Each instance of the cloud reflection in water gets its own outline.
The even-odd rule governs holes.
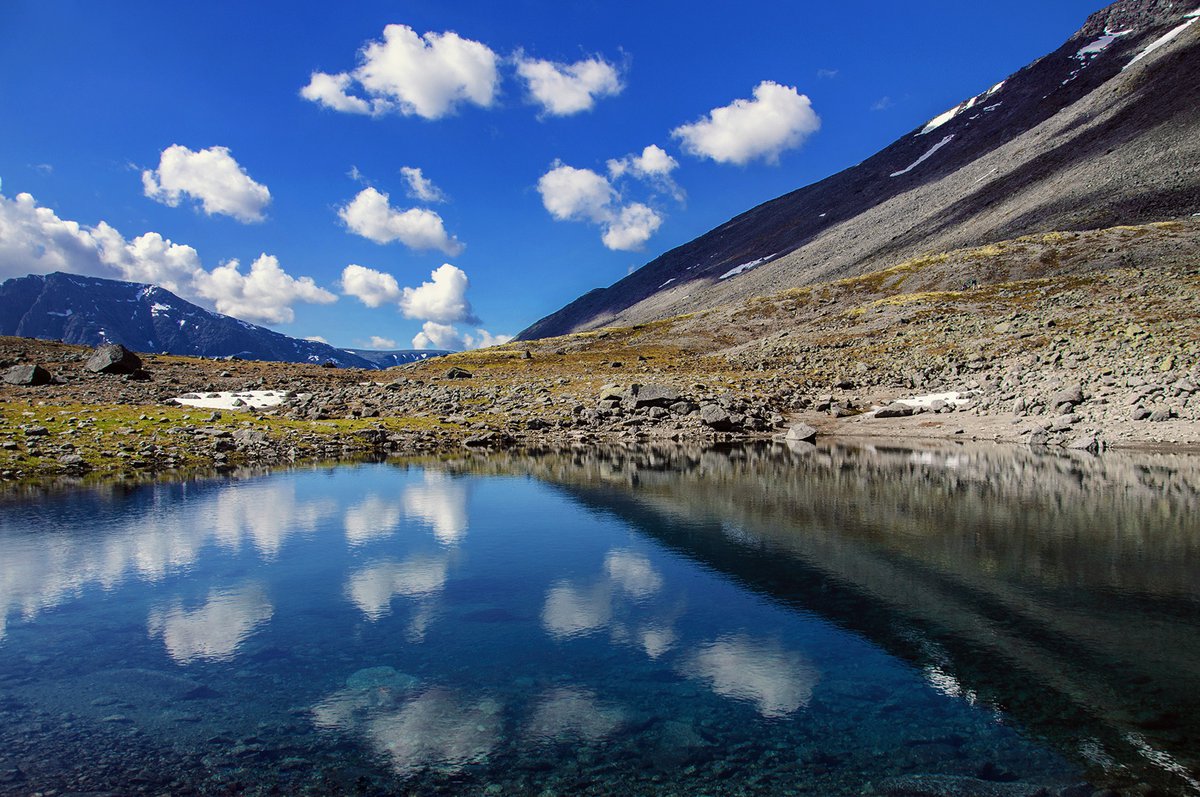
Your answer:
[[[808,705],[814,688],[820,679],[819,671],[801,654],[783,648],[777,641],[754,638],[744,634],[723,636],[702,646],[687,657],[680,670],[682,674],[705,681],[714,692],[723,696],[752,702],[762,716],[770,718],[784,717]]]
[[[186,665],[198,660],[218,661],[231,659],[244,641],[258,628],[272,617],[274,610],[264,588],[258,583],[247,583],[231,589],[210,591],[204,604],[193,609],[186,608],[178,600],[169,607],[153,609],[148,617],[148,631],[152,637],[161,637],[171,658],[180,665]]]

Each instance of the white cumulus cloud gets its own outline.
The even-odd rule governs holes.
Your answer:
[[[607,166],[610,176],[615,179],[627,174],[639,177],[666,177],[679,166],[678,162],[664,150],[656,145],[652,144],[644,148],[640,155],[631,154],[619,159],[611,159],[607,161]]]
[[[544,113],[556,116],[567,116],[592,109],[598,98],[619,94],[623,87],[618,70],[603,59],[595,57],[568,64],[529,58],[519,54],[516,59],[518,76],[524,81],[530,96],[542,109]]]
[[[437,249],[453,257],[461,253],[465,247],[462,243],[447,233],[442,218],[434,211],[425,208],[395,209],[389,204],[389,195],[370,186],[360,191],[351,202],[339,209],[338,215],[352,232],[380,244],[385,244],[398,241],[413,249],[420,250]]]
[[[409,187],[408,194],[411,198],[430,203],[437,203],[446,201],[445,195],[432,181],[425,177],[421,168],[405,166],[400,168],[400,173],[405,179]]]
[[[576,168],[556,162],[539,180],[538,189],[546,209],[557,220],[586,221],[598,225],[602,231],[602,242],[609,249],[625,251],[640,249],[662,224],[663,217],[644,203],[622,204],[620,195],[605,177],[591,170]]]
[[[336,301],[336,296],[315,284],[311,277],[296,278],[287,274],[273,255],[261,254],[252,264],[248,274],[241,274],[238,260],[231,260],[209,272],[200,272],[193,276],[193,286],[198,295],[211,300],[218,312],[244,319],[270,323],[289,323],[294,320],[293,304],[299,301],[324,304]]]
[[[472,322],[476,320],[465,294],[470,284],[466,272],[446,262],[431,273],[431,281],[425,282],[417,288],[405,287],[399,299],[400,309],[406,317],[441,323]]]
[[[641,203],[633,203],[621,208],[611,220],[606,223],[601,240],[608,249],[620,251],[639,250],[659,228],[663,221],[662,217],[653,209]]]
[[[395,349],[398,343],[393,339],[388,338],[376,335],[371,335],[367,343],[367,347],[371,349],[386,350]]]
[[[393,275],[355,264],[348,265],[343,271],[340,284],[343,293],[357,298],[371,308],[395,303],[404,316],[424,322],[422,329],[412,340],[412,348],[458,350],[499,345],[512,339],[511,335],[493,334],[479,327],[474,332],[458,330],[456,323],[479,324],[466,295],[469,285],[468,276],[463,270],[447,262],[430,274],[430,279],[417,287],[401,287]]]
[[[514,336],[502,334],[493,334],[484,329],[476,329],[474,333],[461,331],[451,324],[443,324],[428,320],[423,326],[422,330],[411,340],[414,349],[431,349],[458,350],[482,348],[504,344],[512,340]]]
[[[581,220],[602,223],[608,220],[612,213],[611,207],[617,194],[605,177],[587,169],[580,169],[556,162],[551,169],[540,178],[537,186],[545,207],[556,220]]]
[[[159,285],[187,299],[244,320],[271,323],[285,323],[294,320],[292,305],[298,302],[325,303],[336,301],[335,295],[317,286],[311,277],[294,277],[286,273],[275,257],[263,253],[254,261],[248,274],[240,273],[238,260],[232,260],[211,270],[206,270],[197,251],[189,245],[175,243],[156,232],[148,232],[129,241],[106,221],[91,227],[58,217],[50,208],[39,206],[32,195],[23,192],[12,199],[0,195],[0,278],[59,271]]]
[[[402,294],[398,283],[393,275],[356,264],[350,264],[344,268],[341,277],[340,286],[343,293],[357,298],[369,307],[373,308],[398,301]]]
[[[347,92],[353,81],[348,73],[331,74],[320,72],[313,72],[309,83],[301,89],[300,94],[303,98],[344,113],[371,114],[371,104],[359,97],[353,96]]]
[[[145,196],[172,207],[178,206],[185,195],[199,201],[207,215],[220,214],[230,216],[244,223],[257,222],[264,220],[264,210],[271,200],[270,192],[266,186],[254,181],[232,156],[228,148],[217,146],[195,152],[182,145],[175,144],[162,151],[158,169],[142,171],[142,179]]]
[[[723,163],[745,164],[759,157],[769,163],[775,163],[783,151],[797,147],[820,127],[820,119],[813,109],[809,98],[791,87],[765,80],[754,88],[752,100],[738,99],[729,105],[714,109],[703,119],[675,128],[670,135],[681,140],[684,149],[690,154]]]
[[[499,83],[498,56],[486,45],[451,32],[418,34],[411,27],[392,23],[383,30],[383,39],[367,42],[359,52],[359,66],[352,71],[334,74],[313,71],[309,82],[300,92],[302,97],[337,111],[378,115],[394,112],[435,120],[453,112],[463,102],[487,108],[493,104]],[[364,96],[352,95],[351,90],[359,90]]]
[[[657,190],[668,194],[678,201],[683,202],[686,195],[670,175],[679,165],[675,159],[659,146],[652,144],[644,148],[640,154],[630,154],[618,159],[609,159],[606,164],[610,178],[615,181],[627,175],[647,182]]]

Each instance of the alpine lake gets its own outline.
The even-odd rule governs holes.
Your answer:
[[[1052,453],[991,445],[936,445],[861,440],[719,449],[625,448],[463,455],[41,490],[10,488],[0,502],[0,795],[36,795],[977,795],[981,797],[1200,794],[1200,457],[1177,453]]]

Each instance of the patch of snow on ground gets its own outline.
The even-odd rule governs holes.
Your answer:
[[[165,313],[171,310],[171,306],[161,303],[156,303],[151,306],[150,310],[152,315],[155,316]]]
[[[917,408],[929,409],[935,401],[941,401],[949,405],[958,406],[970,403],[971,399],[968,393],[953,392],[936,393],[897,399],[889,403],[898,403]],[[863,415],[873,415],[875,411],[882,409],[882,406],[874,406],[870,412]]]
[[[69,309],[62,312],[51,311],[47,311],[46,314],[48,315],[60,317],[69,317],[73,314],[73,310]]]
[[[757,266],[771,259],[775,255],[768,256],[744,263],[731,269],[723,274],[717,279],[724,280],[736,276]]]
[[[905,169],[891,174],[890,177],[894,178],[905,174],[911,171],[933,155],[940,149],[950,142],[954,137],[954,133],[945,137]]]
[[[992,87],[986,92],[986,96],[990,97],[991,96],[1002,89],[1006,81],[1001,81]]]
[[[659,286],[659,290],[665,287],[675,281],[676,281],[676,278],[670,278]]]
[[[1168,32],[1153,42],[1134,57],[1123,69],[1127,69],[1134,64],[1156,50],[1170,42],[1186,29],[1196,22],[1200,15],[1200,8],[1184,17],[1188,20],[1187,21]]]
[[[1117,38],[1127,35],[1133,31],[1130,29],[1115,32],[1111,32],[1106,29],[1104,34],[1094,41],[1086,45],[1078,50],[1074,57],[1082,61],[1100,54],[1112,44]]]
[[[286,397],[286,391],[261,391],[243,391],[235,392],[229,391],[192,393],[171,399],[181,405],[201,408],[218,409],[255,409],[276,406],[282,403]]]

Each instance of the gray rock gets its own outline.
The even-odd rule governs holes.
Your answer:
[[[238,429],[232,433],[233,440],[240,446],[246,446],[262,444],[266,441],[266,435],[263,431],[255,429]]]
[[[600,401],[608,401],[619,402],[625,397],[626,393],[625,389],[618,385],[610,383],[602,386],[598,399]]]
[[[719,431],[726,431],[732,429],[733,425],[729,413],[718,405],[714,404],[705,404],[700,409],[700,418],[703,423],[713,429]]]
[[[1051,423],[1050,430],[1056,432],[1067,431],[1075,424],[1079,422],[1080,418],[1077,414],[1072,413],[1068,413],[1056,417]]]
[[[1131,413],[1130,418],[1135,421],[1145,420],[1151,416],[1151,410],[1141,407],[1135,407]]]
[[[816,429],[807,424],[799,423],[790,427],[786,435],[785,439],[789,441],[810,442],[814,440],[818,433]]]
[[[874,413],[874,417],[879,418],[886,418],[905,417],[913,415],[915,410],[913,406],[900,402],[891,402],[893,403],[879,409]]]
[[[108,344],[98,347],[85,364],[85,369],[94,373],[113,374],[131,374],[141,369],[142,363],[139,357],[119,344]]]
[[[1063,404],[1077,405],[1083,403],[1084,398],[1081,385],[1076,384],[1059,391],[1052,396],[1048,405],[1056,407]]]
[[[455,366],[451,368],[444,374],[444,378],[449,379],[472,379],[474,374],[460,367]]]
[[[1171,408],[1167,406],[1158,406],[1149,414],[1149,421],[1154,422],[1162,422],[1170,420],[1174,414]]]
[[[52,382],[52,377],[50,373],[40,366],[35,364],[16,365],[6,371],[3,376],[3,381],[9,384],[24,386],[40,386]]]
[[[1066,448],[1072,450],[1085,451],[1093,453],[1098,452],[1100,447],[1098,439],[1094,436],[1088,435],[1084,435],[1073,440],[1067,444]]]
[[[639,408],[656,406],[665,408],[679,401],[681,396],[678,391],[668,386],[655,384],[649,384],[639,387],[634,398],[634,407]]]

